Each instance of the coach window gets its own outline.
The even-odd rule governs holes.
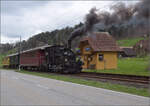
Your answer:
[[[99,54],[99,61],[103,61],[104,55],[103,54]]]

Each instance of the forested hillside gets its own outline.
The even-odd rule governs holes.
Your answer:
[[[86,36],[87,35],[91,36],[93,32],[109,32],[114,38],[118,40],[119,39],[130,38],[142,36],[147,37],[150,35],[149,28],[149,19],[150,1],[148,0],[143,0],[132,6],[128,6],[121,2],[110,7],[113,12],[111,13],[107,11],[99,11],[95,8],[91,9],[88,14],[86,14],[84,18],[85,18],[84,23],[78,23],[80,24],[73,26],[75,27],[66,27],[61,29],[57,29],[50,32],[50,31],[40,33],[36,35],[31,35],[32,37],[25,41],[25,40],[21,42],[21,46],[22,50],[24,50],[44,45],[48,44],[51,45],[56,44],[67,45],[67,42],[69,38],[72,42],[72,49],[76,48],[82,36]],[[12,44],[4,44],[0,45],[0,53],[5,53],[9,51],[10,53],[15,52],[18,50],[19,46],[19,41],[18,43]],[[125,44],[122,45],[122,42],[128,42],[126,41],[117,42],[122,46]],[[134,40],[131,45],[136,43],[134,42]],[[131,46],[130,45],[126,44],[129,46]]]
[[[67,27],[59,30],[55,30],[50,32],[49,31],[40,33],[36,35],[34,35],[27,40],[28,41],[23,40],[21,43],[21,46],[22,50],[26,50],[32,48],[39,47],[37,46],[42,46],[47,44],[52,45],[56,44],[67,45],[67,42],[68,38],[73,30],[77,28],[82,26],[84,24],[82,23],[78,23],[80,24],[73,26],[75,27]],[[12,44],[6,43],[8,44],[2,44],[0,47],[0,53],[7,53],[9,51],[10,53],[17,52],[17,51],[19,48],[19,42],[15,43],[17,44]],[[73,48],[77,46],[79,40],[77,40],[73,41],[73,45],[72,43]],[[79,38],[78,38],[76,39],[81,39]]]

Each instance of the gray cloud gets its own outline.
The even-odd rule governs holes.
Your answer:
[[[102,10],[106,10],[108,11],[109,6],[115,3],[112,1],[35,1],[2,1],[1,4],[1,28],[2,42],[5,43],[11,41],[16,41],[13,39],[17,39],[17,37],[21,35],[23,39],[27,39],[35,34],[39,33],[43,31],[50,31],[55,29],[59,29],[68,26],[72,26],[79,23],[80,21],[84,21],[84,17],[92,7],[96,7],[101,9]]]
[[[2,14],[9,14],[18,15],[23,13],[23,11],[27,11],[27,10],[36,8],[46,5],[48,1],[35,1],[37,2],[33,1],[16,1],[10,0],[8,1],[1,1],[1,10]]]

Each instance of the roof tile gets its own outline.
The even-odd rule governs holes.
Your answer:
[[[115,40],[114,38],[113,40],[113,37],[107,33],[103,32],[94,32],[96,33],[92,33],[92,35],[84,37],[85,38],[81,39],[81,42],[88,41],[88,42],[95,52],[96,51],[122,51],[118,45],[117,44]]]

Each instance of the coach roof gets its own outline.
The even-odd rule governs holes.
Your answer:
[[[34,51],[39,50],[43,50],[48,47],[51,47],[51,45],[46,45],[44,46],[38,47],[30,49],[23,51],[19,52],[22,54],[23,53]],[[8,57],[15,56],[19,54],[20,53],[13,53],[15,54],[8,55]]]

